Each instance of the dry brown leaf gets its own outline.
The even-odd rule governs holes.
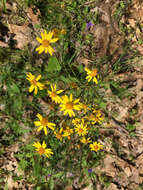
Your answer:
[[[134,167],[132,167],[132,177],[130,179],[131,181],[137,184],[141,183],[139,175],[139,173],[138,169],[137,169]]]
[[[80,64],[82,64],[86,66],[87,68],[90,61],[89,60],[89,59],[82,57],[79,56],[77,59],[77,62]]]
[[[124,171],[127,176],[130,177],[132,174],[130,167],[126,167],[125,169],[124,167]]]
[[[41,11],[37,10],[37,14],[34,14],[33,11],[33,7],[29,7],[27,11],[27,14],[28,16],[31,20],[33,24],[38,24],[39,23],[38,18],[39,14],[40,16],[40,12]]]
[[[115,177],[115,181],[119,184],[121,185],[119,186],[128,187],[129,183],[130,183],[127,176],[126,176],[124,172],[121,172],[117,174],[119,175]]]
[[[73,186],[68,186],[64,189],[67,190],[73,190]]]
[[[113,183],[111,183],[107,189],[108,190],[119,190],[115,184]]]
[[[8,47],[8,44],[1,41],[0,42],[0,47]]]
[[[142,175],[143,175],[143,154],[142,154],[137,158],[136,163],[136,165],[139,171],[139,174]]]
[[[27,24],[23,25],[24,26],[20,26],[13,24],[8,24],[8,29],[9,27],[10,33],[16,34],[15,35],[13,39],[17,41],[17,43],[16,47],[20,49],[21,49],[26,45],[29,43],[31,43],[32,39],[31,38],[31,30],[28,26]]]
[[[7,1],[6,5],[6,9],[12,10],[11,11],[16,13],[17,8],[17,4],[15,2],[9,3]]]
[[[16,188],[16,189],[19,188],[18,182],[14,181],[12,178],[12,176],[9,176],[7,180],[7,185],[9,190],[12,190]]]
[[[116,173],[116,169],[113,165],[114,159],[109,155],[108,154],[104,160],[104,169],[107,176],[115,177]]]
[[[92,188],[92,184],[89,184],[88,186],[82,189],[83,190],[91,190]]]

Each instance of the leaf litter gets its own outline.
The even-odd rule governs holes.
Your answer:
[[[143,85],[143,68],[140,60],[133,60],[129,63],[133,67],[134,73],[130,70],[126,73],[117,73],[112,80],[122,80],[123,84],[130,82],[130,89],[133,94],[129,97],[110,99],[109,97],[114,94],[111,89],[108,89],[107,94],[105,91],[105,97],[108,103],[107,106],[109,113],[110,127],[101,128],[101,133],[105,135],[105,150],[107,154],[104,159],[103,164],[95,168],[98,177],[103,174],[110,177],[110,186],[104,189],[111,190],[120,190],[118,189],[134,190],[139,187],[139,185],[143,183],[143,150],[142,146],[143,142],[143,91],[142,93]],[[121,20],[123,25],[127,23],[127,27],[135,29],[135,34],[133,38],[131,35],[125,35],[121,33],[118,25],[114,18],[116,7],[119,1],[107,0],[95,5],[94,9],[90,10],[93,12],[98,11],[101,19],[100,24],[97,24],[88,31],[93,36],[95,45],[94,49],[97,54],[98,58],[109,55],[112,57],[111,64],[115,63],[119,56],[123,51],[123,44],[127,39],[132,41],[132,48],[138,50],[141,56],[143,53],[143,45],[137,42],[143,37],[141,29],[136,26],[139,19],[141,26],[143,23],[143,15],[142,2],[138,0],[133,1],[133,2],[129,8],[129,14]],[[17,23],[10,23],[9,18],[3,17],[3,21],[8,19],[7,35],[2,36],[1,33],[0,44],[1,47],[9,47],[8,41],[12,40],[16,40],[15,48],[23,49],[28,44],[34,43],[33,33],[32,35],[33,28],[28,26],[31,22],[33,27],[37,24],[39,24],[38,14],[34,15],[32,8],[28,8],[27,12],[28,20],[21,25],[17,25]],[[13,153],[18,151],[19,147],[19,144],[15,144],[10,149],[6,149],[6,156],[1,158],[0,161],[2,168],[8,171],[9,173],[14,172],[18,173],[17,169],[18,165]],[[82,63],[87,66],[91,62],[94,60],[89,55],[90,46],[87,45],[80,54],[77,59],[78,64]],[[13,181],[13,180],[10,174],[6,180],[9,189],[17,188],[21,188],[21,185]],[[129,132],[126,128],[129,121],[135,126],[137,121],[139,123],[133,131],[134,131],[135,136],[130,136]],[[17,10],[15,3],[11,6],[8,2],[6,5],[9,10],[11,10],[11,14],[15,13]],[[100,190],[104,184],[102,180],[96,187]],[[132,117],[130,111],[136,108],[136,112]],[[117,114],[113,116],[109,112],[116,112]],[[43,107],[46,107],[45,103],[43,100]],[[28,189],[32,188],[29,183]],[[72,189],[71,187],[67,187],[67,189]],[[112,132],[107,133],[110,129]],[[6,160],[9,156],[9,161]],[[136,66],[138,63],[140,67]],[[110,8],[112,5],[112,11]]]

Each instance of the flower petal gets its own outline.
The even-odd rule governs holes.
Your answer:
[[[36,85],[35,87],[34,94],[37,95],[38,89]]]
[[[35,126],[40,126],[41,124],[41,122],[40,121],[36,121],[34,122]]]
[[[42,43],[42,39],[38,37],[35,39],[40,43]]]
[[[47,127],[42,128],[44,129],[44,132],[46,136],[48,134]]]
[[[60,39],[58,38],[54,38],[48,41],[51,43],[54,43]]]
[[[41,75],[38,75],[36,79],[36,81],[39,81],[41,77]]]
[[[38,113],[36,116],[38,117],[40,121],[41,121],[43,117],[42,116],[42,115]]]
[[[29,88],[29,92],[31,93],[34,89],[34,85],[31,85]]]
[[[46,144],[44,140],[43,142],[42,144],[42,148],[46,149],[44,148],[46,148]]]

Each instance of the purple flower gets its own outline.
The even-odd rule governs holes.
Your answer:
[[[89,171],[87,172],[92,173],[92,169],[91,168],[87,170]]]
[[[95,24],[92,24],[91,20],[90,22],[87,22],[86,25],[87,30],[88,29]]]
[[[48,177],[52,176],[50,175],[52,174],[48,174]]]

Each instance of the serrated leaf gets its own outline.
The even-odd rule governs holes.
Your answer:
[[[48,63],[47,71],[50,72],[56,71],[60,71],[61,70],[61,66],[59,62],[56,57],[50,57]]]

